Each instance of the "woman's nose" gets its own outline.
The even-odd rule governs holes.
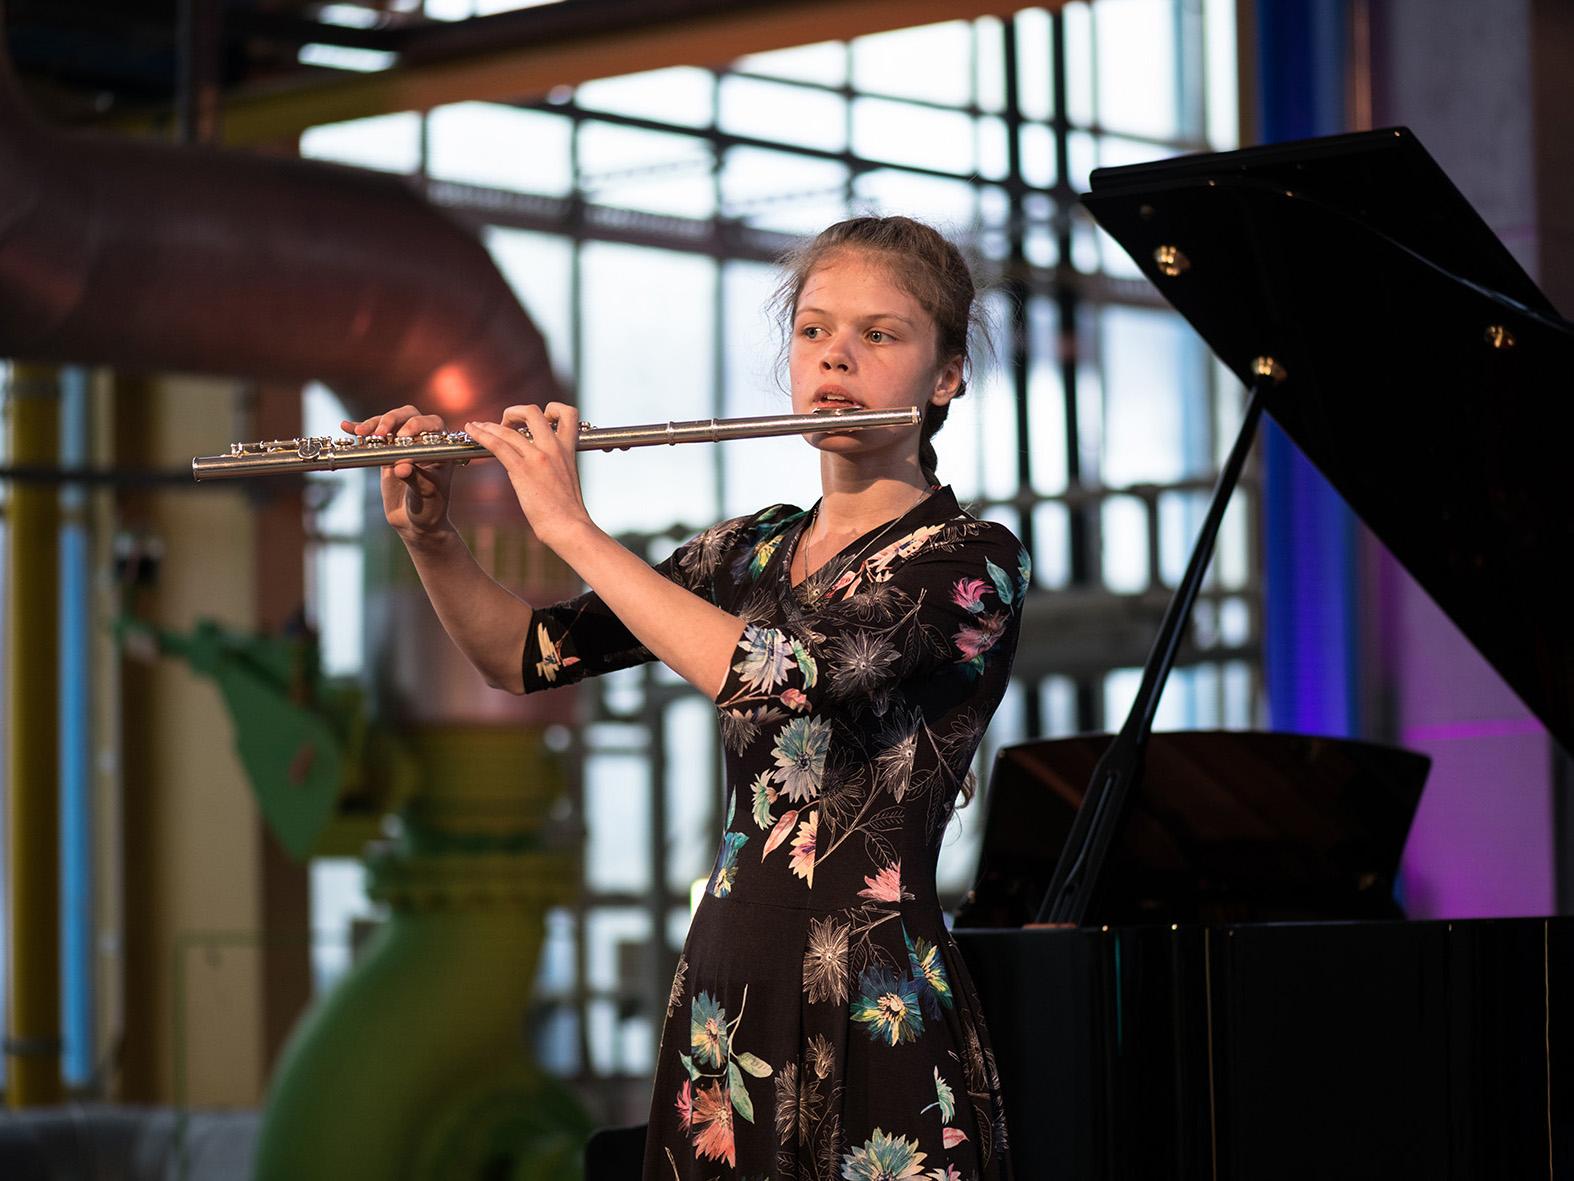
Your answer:
[[[841,349],[833,349],[828,351],[822,356],[821,363],[822,370],[829,371],[849,371],[850,367],[849,358]]]

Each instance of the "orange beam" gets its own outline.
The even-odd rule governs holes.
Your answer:
[[[743,55],[951,20],[1010,15],[1023,4],[988,0],[783,0],[776,4],[650,23],[640,28],[561,35],[544,45],[519,46],[435,62],[414,64],[379,73],[353,75],[292,90],[226,95],[222,117],[224,142],[240,145],[284,139],[315,125],[404,110],[422,110],[462,100],[511,101],[543,95],[555,87],[617,75],[674,66],[719,66]],[[1065,0],[1052,0],[1048,7],[1059,8]]]

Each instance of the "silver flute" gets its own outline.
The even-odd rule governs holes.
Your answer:
[[[194,480],[205,480],[273,474],[317,472],[409,462],[416,463],[463,462],[491,455],[465,432],[424,432],[408,436],[320,436],[233,444],[227,454],[195,457],[191,462]],[[600,429],[580,422],[575,450],[623,450],[634,447],[867,429],[919,425],[922,413],[916,408],[897,410],[835,410],[816,413],[701,420]],[[516,428],[528,438],[528,429]]]

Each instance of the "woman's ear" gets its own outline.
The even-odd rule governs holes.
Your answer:
[[[935,388],[928,401],[933,405],[940,406],[946,405],[961,389],[964,373],[964,364],[961,356],[954,357],[939,369],[935,384]]]

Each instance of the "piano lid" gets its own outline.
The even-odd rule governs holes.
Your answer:
[[[1565,747],[1574,752],[1574,611],[1563,563],[1574,549],[1574,333],[1407,129],[1391,129],[1095,171],[1084,204],[1231,370],[1248,382],[1254,358],[1270,355],[1289,373],[1270,393],[1265,408]]]

